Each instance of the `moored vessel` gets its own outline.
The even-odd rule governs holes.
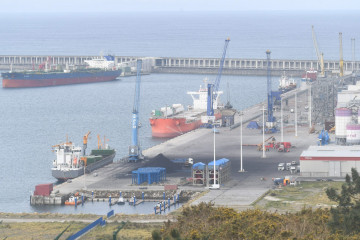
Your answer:
[[[204,81],[205,83],[203,88],[201,85],[199,91],[195,92],[186,92],[192,97],[193,101],[193,105],[188,107],[186,111],[182,104],[173,104],[173,105],[164,107],[159,110],[153,110],[150,119],[150,123],[152,131],[152,136],[159,138],[170,138],[178,136],[198,128],[204,123],[207,123],[208,118],[206,113],[207,107],[208,89],[206,88],[207,84],[207,78]],[[213,107],[215,111],[214,115],[215,119],[219,119],[222,115],[218,109],[219,105],[219,97],[222,91],[217,91],[217,96],[213,103]]]
[[[280,79],[279,80],[279,91],[281,91],[283,93],[287,92],[296,88],[297,85],[296,84],[295,79],[291,78],[293,77],[289,78],[284,72]]]
[[[17,88],[40,87],[64,85],[86,83],[102,82],[114,80],[121,75],[122,69],[116,69],[114,59],[112,56],[111,58],[107,57],[84,61],[89,65],[85,68],[77,68],[69,69],[69,67],[63,70],[57,69],[56,65],[51,64],[51,59],[49,58],[46,63],[40,65],[38,70],[31,70],[15,72],[11,70],[8,72],[1,73],[2,79],[2,88]]]
[[[311,70],[307,70],[303,75],[302,73],[302,81],[307,82],[312,82],[316,80],[317,78],[317,71],[312,69],[309,69]]]
[[[56,154],[56,158],[53,162],[52,172],[52,176],[59,180],[63,181],[75,178],[84,174],[85,173],[89,173],[108,164],[112,163],[116,153],[114,149],[109,148],[107,144],[98,144],[98,149],[92,150],[90,155],[85,155],[85,151],[89,132],[86,136],[86,144],[84,136],[84,148],[77,146],[71,142],[67,141],[53,146],[53,150]],[[98,141],[100,139],[98,134]]]

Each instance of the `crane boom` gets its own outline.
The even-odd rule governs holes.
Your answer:
[[[92,132],[88,131],[88,133],[84,135],[83,140],[83,156],[87,155],[86,154],[87,143],[89,134]]]
[[[141,155],[141,151],[138,142],[138,138],[139,118],[139,111],[140,91],[141,76],[142,60],[140,59],[138,60],[137,61],[137,74],[136,81],[134,98],[134,102],[132,116],[132,141],[130,146],[129,147],[129,161],[133,161],[135,162],[140,159]]]
[[[343,63],[343,55],[342,40],[342,34],[340,31],[339,35],[340,53],[340,60],[339,64],[340,72],[339,76],[342,77],[344,76]]]
[[[220,62],[220,64],[217,76],[215,80],[214,84],[208,84],[208,92],[207,111],[207,115],[210,116],[214,116],[214,102],[217,98],[222,72],[225,60],[226,53],[230,38],[225,39],[225,43],[222,55]]]
[[[318,46],[315,32],[314,27],[313,25],[312,28],[312,35],[315,51],[316,49],[317,60],[318,58],[318,63],[320,64],[321,76],[324,77],[325,75],[324,62],[323,53],[319,51],[319,50]]]

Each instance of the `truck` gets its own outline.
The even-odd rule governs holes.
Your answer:
[[[292,146],[290,142],[278,142],[275,147],[278,151],[279,152],[290,152],[290,149]]]
[[[193,158],[179,158],[171,160],[172,162],[177,164],[182,165],[185,167],[191,167],[193,164]]]

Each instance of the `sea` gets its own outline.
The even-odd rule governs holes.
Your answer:
[[[225,38],[230,37],[227,58],[240,58],[265,59],[267,48],[271,51],[271,59],[293,59],[316,60],[316,54],[313,44],[311,25],[315,28],[318,45],[325,59],[337,60],[339,56],[339,32],[343,32],[343,51],[345,60],[352,60],[354,56],[351,45],[351,38],[360,39],[360,15],[356,12],[298,12],[294,11],[252,12],[179,12],[86,13],[64,13],[50,14],[42,13],[0,14],[0,55],[90,55],[113,54],[119,56],[158,57],[221,57]],[[116,160],[126,156],[131,142],[131,122],[135,85],[135,77],[124,77],[116,81],[100,83],[25,89],[0,89],[0,212],[69,212],[57,207],[40,209],[30,206],[30,196],[37,184],[57,182],[52,176],[50,168],[55,157],[51,147],[67,139],[81,146],[83,135],[91,130],[88,149],[97,148],[97,133],[112,147],[117,151]],[[152,74],[141,76],[141,86],[139,115],[142,126],[139,135],[140,144],[144,150],[166,140],[152,138],[149,117],[152,110],[179,102],[185,106],[192,104],[192,100],[186,91],[197,91],[205,78],[214,82],[216,75],[180,74]],[[266,99],[266,76],[240,76],[222,75],[220,89],[224,91],[221,99],[225,104],[228,99],[237,110],[242,110]],[[278,87],[278,77],[272,77],[273,89]]]

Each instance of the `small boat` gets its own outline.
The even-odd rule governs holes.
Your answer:
[[[80,199],[77,197],[72,196],[69,198],[70,199],[65,201],[65,205],[75,205],[75,202],[77,206],[78,205],[81,203],[81,199]],[[76,202],[75,200],[76,198]]]
[[[118,201],[117,202],[118,205],[124,205],[125,203],[125,201],[123,197],[119,197]]]

